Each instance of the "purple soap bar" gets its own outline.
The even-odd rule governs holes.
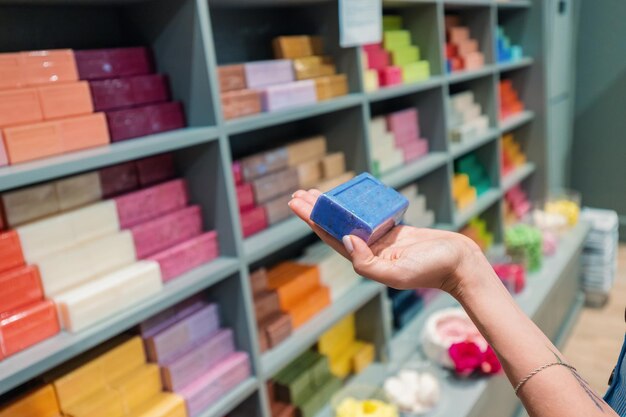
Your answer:
[[[244,64],[247,88],[253,89],[278,84],[288,83],[294,81],[294,77],[292,65],[292,60],[281,59],[277,60],[272,60],[252,62]]]
[[[201,234],[202,230],[202,220],[199,206],[190,206],[190,207],[174,212],[153,220],[135,226],[130,229],[132,234],[138,259],[144,259],[161,251],[192,238]]]
[[[250,376],[250,365],[248,355],[243,352],[237,352],[230,355],[217,364],[202,376],[185,387],[178,393],[185,398],[187,408],[188,416],[192,417],[196,416],[218,400],[223,395],[231,390]]]
[[[145,343],[147,355],[150,361],[162,364],[168,364],[186,353],[198,343],[206,339],[216,332],[219,328],[219,318],[217,304],[209,304],[175,324],[165,329],[153,336],[145,339]]]
[[[272,111],[309,104],[317,103],[317,95],[315,87],[315,82],[312,80],[305,80],[284,84],[268,86],[262,90],[262,103],[264,111]]]
[[[111,140],[113,142],[121,141],[148,135],[177,129],[185,127],[185,122],[181,102],[168,102],[127,109],[106,112],[107,121]]]
[[[204,300],[203,296],[198,294],[179,303],[151,317],[140,324],[139,329],[142,338],[149,338],[187,317],[193,313],[208,305]]]
[[[141,159],[136,161],[136,167],[138,176],[139,184],[143,187],[151,185],[173,178],[175,175],[175,169],[173,155],[174,154],[168,153],[158,155]]]
[[[100,169],[99,174],[103,198],[107,199],[139,188],[139,183],[137,170],[134,162],[128,162],[119,164]]]
[[[216,364],[229,355],[234,353],[235,347],[233,333],[231,329],[222,329],[212,336],[207,340],[200,343],[187,353],[169,364],[162,367],[163,382],[166,389],[173,392],[177,392],[201,376],[208,371]]]
[[[408,200],[401,194],[392,188],[388,187],[368,173],[364,173],[320,196],[316,202],[310,218],[323,229],[340,241],[345,235],[354,235],[359,237],[367,243],[372,244],[400,222],[408,206]]]
[[[151,58],[148,49],[143,47],[131,47],[129,48],[121,48],[101,49],[74,51],[74,54],[79,75],[80,80],[89,80],[110,78],[148,74],[153,72],[153,67]]]
[[[121,229],[125,229],[185,207],[189,199],[188,196],[187,184],[184,178],[167,182],[134,192],[115,198],[119,221]]]
[[[219,245],[217,239],[217,232],[212,231],[191,239],[167,249],[152,256],[148,259],[158,262],[160,267],[163,282],[166,282],[216,258],[219,256]]]
[[[151,74],[130,77],[91,81],[90,88],[95,111],[105,111],[140,105],[164,102],[169,100],[170,95],[166,76],[159,74]]]

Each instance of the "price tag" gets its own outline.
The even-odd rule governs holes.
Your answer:
[[[340,43],[342,47],[349,47],[382,42],[382,0],[339,0]]]

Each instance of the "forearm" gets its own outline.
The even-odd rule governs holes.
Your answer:
[[[558,350],[534,323],[525,314],[515,302],[482,254],[473,253],[457,268],[456,286],[452,292],[467,312],[497,354],[512,385],[516,385],[531,372],[541,366],[561,360],[568,363]],[[588,386],[575,372],[563,366],[553,366],[538,373],[529,380],[518,393],[527,410],[532,417],[582,416],[586,417],[616,415]]]

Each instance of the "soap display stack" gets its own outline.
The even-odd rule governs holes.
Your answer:
[[[306,417],[313,417],[329,402],[331,398],[342,386],[342,380],[331,373],[328,359],[316,352],[307,350],[278,373],[268,385],[268,393],[273,417],[293,416]]]
[[[543,238],[541,230],[529,225],[521,223],[507,228],[505,232],[505,244],[507,253],[513,260],[513,262],[524,265],[529,272],[534,272],[540,269],[543,259]]]
[[[401,194],[405,196],[409,202],[409,205],[404,215],[404,223],[415,227],[424,228],[432,227],[435,222],[435,216],[433,210],[427,209],[426,202],[426,197],[418,192],[418,187],[416,183],[399,190]]]
[[[488,229],[487,223],[483,218],[475,217],[469,221],[467,225],[460,230],[460,233],[468,237],[474,241],[483,251],[487,251],[492,245],[494,241],[494,236]]]
[[[449,120],[450,142],[464,142],[475,138],[485,133],[489,127],[489,117],[483,111],[481,104],[477,102],[473,92],[468,90],[463,92],[457,93],[451,95],[448,102],[449,113]]]
[[[381,87],[407,83],[413,83],[427,80],[430,76],[430,62],[421,59],[420,47],[412,44],[411,31],[403,29],[404,24],[401,16],[387,15],[383,17],[383,44],[373,44],[364,46],[363,64],[365,69],[364,80],[365,91],[373,91]]]
[[[291,198],[291,194],[298,189],[316,188],[325,191],[351,178],[355,173],[346,172],[345,157],[342,152],[327,153],[327,139],[323,136],[314,137],[290,143],[284,146],[250,156],[234,162],[232,168],[237,190],[237,197],[242,227],[243,236],[248,237],[291,216],[292,212],[287,205]]]
[[[521,60],[523,57],[523,50],[522,46],[518,45],[512,43],[510,39],[506,34],[504,29],[502,26],[498,26],[496,36],[497,58],[497,62],[502,63],[513,62]]]
[[[451,14],[446,14],[445,18],[446,40],[445,48],[447,69],[448,73],[465,70],[476,70],[482,68],[485,64],[485,56],[480,50],[479,42],[471,37],[470,31],[469,27],[462,25],[462,20],[459,15]]]
[[[532,208],[532,205],[529,200],[527,193],[523,190],[520,184],[517,184],[504,194],[505,212],[504,216],[505,224],[509,225],[514,224],[521,220],[529,214]]]
[[[415,317],[421,310],[424,304],[422,299],[416,291],[412,290],[400,290],[389,288],[387,292],[391,303],[393,318],[393,324],[395,329],[401,329]]]
[[[357,374],[363,371],[374,359],[376,354],[374,345],[370,343],[358,340],[356,337],[356,322],[354,314],[349,314],[320,337],[317,344],[317,349],[320,354],[327,358],[330,370],[333,375],[338,378],[343,379],[347,378],[350,374]]]
[[[292,334],[292,320],[290,315],[282,312],[278,292],[274,289],[269,288],[267,272],[265,268],[260,268],[250,274],[249,280],[252,289],[255,314],[257,325],[259,341],[259,345],[261,352],[265,351],[276,346]]]
[[[477,197],[489,190],[491,183],[484,166],[479,161],[475,154],[470,154],[455,161],[455,173],[452,186],[453,197],[458,209],[462,210],[476,201]]]
[[[219,307],[215,304],[204,301],[199,295],[185,301],[158,314],[140,325],[140,329],[149,361],[155,363],[156,369],[160,367],[163,378],[163,385],[167,390],[177,394],[184,399],[188,417],[194,417],[201,413],[251,375],[250,361],[247,353],[236,351],[232,329],[220,327]]]
[[[242,64],[220,66],[218,70],[223,116],[227,120],[254,114],[290,108],[313,103],[348,94],[347,75],[338,74],[332,57],[324,55],[322,39],[314,36],[282,36],[274,39],[273,44],[275,59],[271,60],[250,62]]]
[[[407,163],[414,161],[427,154],[429,150],[428,140],[421,137],[418,109],[410,108],[374,118],[370,121],[370,133],[369,140],[373,162],[373,175],[380,176]]]
[[[517,294],[522,292],[526,284],[526,273],[523,265],[512,263],[497,263],[492,265],[496,273],[504,285],[511,294]]]
[[[503,136],[501,140],[502,141],[501,152],[501,172],[504,177],[516,169],[524,165],[527,161],[526,156],[522,150],[518,141],[516,141],[512,133],[510,133]]]
[[[106,113],[111,142],[116,142],[153,134],[182,128],[186,126],[182,103],[177,101],[171,101],[168,80],[166,75],[155,73],[150,50],[142,47],[101,49],[75,51],[78,73],[81,80],[88,80],[95,111],[101,111]]]
[[[524,111],[524,104],[520,99],[517,92],[513,86],[512,80],[501,80],[499,86],[500,112],[500,120],[504,120],[508,118]]]

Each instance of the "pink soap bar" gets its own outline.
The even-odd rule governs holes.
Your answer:
[[[368,69],[382,70],[390,65],[390,54],[386,50],[380,49],[376,49],[372,50],[366,50]]]
[[[429,147],[428,141],[424,139],[419,139],[419,140],[405,144],[402,148],[405,163],[406,162],[413,161],[427,154]]]
[[[362,45],[363,49],[364,50],[368,52],[372,51],[381,50],[382,48],[382,43],[377,43],[375,44]]]
[[[263,230],[268,227],[266,213],[263,207],[259,206],[241,213],[241,217],[242,231],[244,237],[248,237]]]
[[[103,198],[107,199],[139,188],[139,184],[136,166],[134,162],[127,162],[125,163],[119,164],[103,168],[98,171],[99,175]]]
[[[138,175],[139,184],[143,187],[151,185],[173,178],[176,172],[175,170],[173,154],[168,153],[158,155],[141,159],[136,161],[136,167]]]
[[[385,68],[378,70],[379,85],[383,86],[387,86],[394,85],[402,83],[402,68],[395,66],[389,66]]]
[[[387,126],[388,130],[396,134],[400,134],[407,131],[413,131],[419,124],[419,120],[418,113],[417,109],[413,108],[409,108],[404,110],[395,112],[388,114],[386,118]]]
[[[6,151],[2,137],[2,133],[0,130],[0,167],[3,166],[8,165],[8,159]]]
[[[291,83],[294,79],[292,60],[282,59],[272,60],[245,63],[244,66],[247,88],[253,89],[278,84]]]
[[[219,256],[219,245],[217,239],[217,232],[212,231],[191,239],[151,256],[149,259],[158,262],[160,267],[163,282],[166,282],[216,258]]]
[[[185,121],[182,106],[180,102],[168,102],[121,110],[109,111],[106,113],[110,136],[112,142],[120,141],[177,129],[185,127]]]
[[[239,161],[235,161],[232,165],[232,171],[234,180],[236,185],[240,185],[243,181],[242,170],[242,166],[240,162]]]
[[[80,79],[85,80],[89,80],[121,77],[148,74],[153,72],[152,60],[149,53],[148,49],[143,47],[131,47],[125,48],[98,49],[75,51],[74,53]]]
[[[151,317],[140,324],[138,328],[143,339],[148,338],[153,336],[185,318],[197,311],[208,305],[204,300],[204,296],[201,294],[197,294]]]
[[[207,339],[219,329],[219,318],[217,304],[209,304],[173,325],[163,330],[155,335],[145,339],[145,345],[148,358],[153,362],[157,362],[160,364],[168,364],[172,362],[188,352],[200,342]]]
[[[200,377],[212,368],[216,364],[234,352],[235,348],[233,333],[231,329],[222,329],[205,341],[200,343],[190,351],[171,363],[162,367],[163,382],[166,389],[173,392],[177,392]]]
[[[474,52],[469,54],[464,57],[465,69],[468,70],[473,70],[478,69],[483,67],[485,63],[484,55],[479,52]]]
[[[134,192],[115,198],[118,215],[121,229],[125,229],[155,218],[164,214],[172,212],[182,208],[186,206],[189,199],[186,180],[182,179],[177,179]]]
[[[403,144],[413,142],[419,140],[419,127],[414,127],[416,128],[408,130],[398,133],[394,133],[393,135],[395,147],[402,147]]]
[[[190,207],[168,214],[164,216],[138,225],[130,229],[132,233],[138,259],[145,259],[150,256],[201,234],[202,230],[202,222],[200,208],[199,206],[190,206]]]
[[[315,85],[315,81],[311,80],[305,80],[283,84],[269,86],[262,90],[262,103],[264,111],[274,111],[288,108],[296,106],[300,106],[317,102],[317,95]]]
[[[241,212],[245,210],[254,207],[254,193],[253,188],[251,183],[244,183],[236,187],[238,205]]]
[[[189,417],[194,417],[214,403],[223,395],[228,392],[249,377],[250,373],[250,365],[248,355],[243,352],[237,352],[230,355],[224,359],[199,378],[181,390],[179,394],[185,398]]]
[[[169,101],[170,95],[166,76],[159,74],[150,74],[130,77],[91,81],[90,87],[95,111],[100,111],[111,110],[140,105]]]

